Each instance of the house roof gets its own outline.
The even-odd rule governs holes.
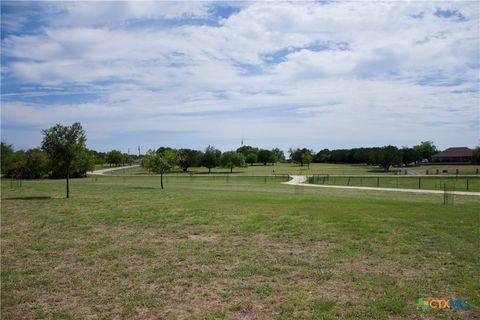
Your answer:
[[[433,157],[435,158],[454,157],[471,157],[472,155],[472,150],[466,147],[452,147],[434,155]]]

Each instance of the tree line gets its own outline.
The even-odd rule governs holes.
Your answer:
[[[161,184],[163,189],[163,174],[176,168],[180,169],[186,173],[190,167],[207,167],[210,174],[212,168],[221,167],[230,169],[231,174],[235,167],[259,164],[264,166],[286,161],[308,166],[311,162],[320,163],[338,163],[363,164],[379,166],[388,171],[391,166],[403,164],[407,165],[430,160],[438,151],[432,141],[424,141],[412,147],[405,147],[399,148],[392,146],[344,149],[325,149],[315,152],[307,148],[290,148],[288,161],[281,149],[275,148],[270,150],[249,146],[242,146],[235,150],[223,152],[210,145],[205,150],[183,149],[175,149],[168,147],[161,147],[156,150],[149,150],[141,159],[141,165],[148,170],[161,175]],[[70,126],[65,126],[58,124],[48,129],[42,130],[43,138],[41,148],[14,151],[13,146],[2,142],[0,157],[2,176],[7,177],[25,179],[35,179],[47,177],[56,178],[66,178],[66,186],[67,198],[69,194],[69,178],[74,177],[85,177],[87,172],[93,170],[96,164],[108,164],[115,166],[130,164],[135,160],[140,160],[139,156],[126,154],[116,150],[105,153],[86,149],[86,135],[80,123],[75,123]],[[473,163],[480,163],[480,148],[476,147],[473,154]]]
[[[270,150],[257,148],[249,146],[243,146],[235,150],[222,152],[213,146],[208,146],[204,151],[189,149],[175,149],[168,147],[161,147],[156,150],[149,150],[142,159],[142,166],[152,172],[160,174],[161,178],[161,186],[163,189],[163,175],[178,166],[185,173],[191,167],[206,167],[211,174],[211,168],[221,167],[228,168],[232,174],[235,167],[243,167],[248,164],[253,165],[256,163],[260,163],[264,165],[285,161],[284,152],[277,148]]]
[[[391,166],[396,165],[403,165],[407,166],[411,164],[422,162],[431,161],[431,157],[435,154],[439,152],[437,148],[432,141],[422,141],[421,143],[412,147],[403,147],[399,149],[395,146],[390,145],[382,147],[366,147],[347,149],[333,149],[335,150],[323,149],[316,153],[306,148],[300,149],[290,149],[289,151],[291,160],[301,165],[308,164],[312,162],[317,163],[336,163],[363,164],[379,166],[388,171]]]

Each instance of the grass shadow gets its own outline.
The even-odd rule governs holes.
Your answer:
[[[145,190],[159,189],[156,187],[146,187],[138,186],[136,187],[132,187],[132,189]]]
[[[48,200],[53,198],[49,196],[27,196],[25,197],[11,197],[3,198],[3,200]]]

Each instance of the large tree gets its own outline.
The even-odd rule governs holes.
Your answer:
[[[197,167],[201,165],[203,154],[202,152],[198,150],[186,149],[181,149],[177,151],[178,157],[178,161],[180,168],[181,166],[182,171],[186,172],[187,171],[189,167]]]
[[[395,164],[399,164],[401,160],[401,154],[397,147],[389,145],[390,146],[385,146],[378,150],[378,164],[386,171],[388,171],[390,167],[391,166]]]
[[[258,152],[257,158],[258,162],[263,163],[264,167],[265,166],[270,162],[274,162],[273,158],[273,154],[272,151],[265,149],[260,149]]]
[[[257,154],[259,150],[258,148],[246,145],[237,149],[236,151],[240,153],[246,158],[248,155],[253,153],[253,154],[257,155]]]
[[[14,150],[12,145],[7,145],[6,143],[2,142],[1,143],[0,159],[1,167],[1,172],[2,174],[6,174],[6,172],[10,171],[14,164]]]
[[[479,164],[480,164],[480,146],[478,146],[473,150],[472,155],[472,163]]]
[[[209,172],[210,174],[211,172],[211,168],[213,168],[219,165],[221,156],[221,151],[216,149],[212,146],[209,145],[206,149],[203,156],[202,161],[202,165],[207,168],[208,168]]]
[[[301,148],[303,149],[296,148],[294,149],[290,148],[289,151],[290,156],[290,160],[295,163],[299,163],[303,167],[305,163],[310,164],[313,158],[312,151],[306,148]]]
[[[167,149],[160,150],[156,152],[152,150],[149,150],[143,159],[142,165],[147,168],[151,170],[152,172],[160,174],[161,189],[164,189],[163,180],[163,175],[175,167],[177,160],[176,152],[169,148]]]
[[[330,162],[331,154],[330,150],[328,149],[324,149],[320,151],[314,156],[313,162],[320,163]]]
[[[241,153],[234,151],[227,151],[222,154],[220,162],[222,166],[230,169],[230,173],[232,173],[234,167],[239,167],[244,166],[245,160],[244,161],[244,157]]]
[[[80,155],[86,153],[86,135],[80,123],[74,123],[70,126],[65,126],[57,124],[49,129],[42,130],[44,137],[42,143],[42,150],[45,151],[53,165],[65,172],[66,178],[66,198],[69,198],[69,181],[74,162],[78,159]]]
[[[402,162],[407,166],[411,163],[416,163],[414,162],[419,161],[422,159],[422,155],[419,151],[419,150],[414,148],[402,147],[401,152]]]
[[[438,149],[437,148],[433,143],[432,141],[423,141],[418,145],[417,145],[412,148],[422,155],[422,159],[428,159],[428,161],[431,161],[431,157],[437,153],[438,153]]]
[[[272,152],[272,157],[274,161],[272,162],[284,162],[285,160],[285,156],[283,151],[278,148],[275,148],[271,150]]]
[[[246,158],[245,156],[246,163],[250,164],[252,167],[257,161],[257,154],[252,152],[252,153],[247,154]]]

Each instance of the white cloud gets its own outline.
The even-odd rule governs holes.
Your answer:
[[[249,3],[239,12],[213,26],[188,24],[188,18],[211,19],[211,3],[188,2],[116,3],[118,2],[47,4],[53,14],[37,33],[10,35],[2,41],[3,55],[16,59],[8,62],[2,76],[22,83],[57,87],[75,92],[77,86],[85,86],[101,97],[94,103],[67,102],[53,106],[17,102],[13,96],[3,96],[2,123],[48,125],[52,120],[66,122],[80,119],[97,132],[113,136],[118,128],[126,127],[133,131],[158,130],[177,131],[189,128],[208,136],[221,131],[221,137],[237,136],[244,130],[259,137],[271,132],[271,140],[290,141],[312,135],[309,141],[317,149],[323,141],[314,137],[334,134],[338,137],[330,141],[348,146],[350,137],[356,137],[352,144],[387,143],[395,140],[402,144],[416,143],[420,140],[441,138],[450,143],[474,145],[477,141],[475,122],[478,118],[479,4],[474,2],[386,2],[374,3],[344,2],[320,4],[307,2],[295,3]],[[466,21],[438,17],[434,14],[438,8],[460,12]],[[278,118],[275,113],[283,107],[292,107],[288,116]],[[174,19],[185,23],[168,25],[151,21]],[[248,112],[259,113],[258,118],[251,118]],[[377,137],[381,129],[386,133]]]

